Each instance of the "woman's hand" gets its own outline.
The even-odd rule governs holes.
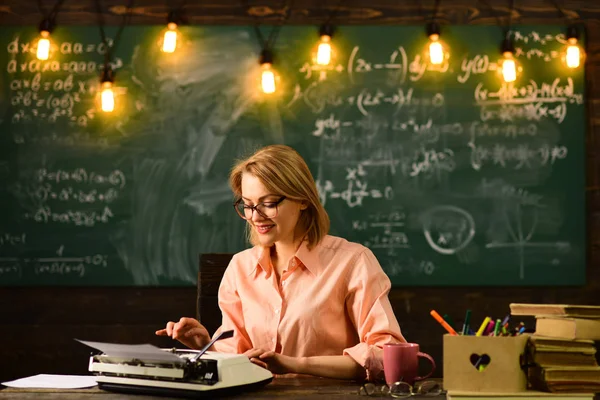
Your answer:
[[[199,350],[209,343],[211,339],[207,330],[200,322],[193,318],[182,317],[178,322],[169,321],[166,325],[165,329],[156,330],[155,334],[159,336],[168,336],[177,340],[189,348]]]
[[[274,352],[262,349],[252,349],[245,352],[244,354],[250,358],[250,361],[270,371],[274,374],[278,374],[297,373],[300,360],[294,357],[282,355]]]

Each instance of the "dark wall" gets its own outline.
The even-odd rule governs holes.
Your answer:
[[[77,338],[89,340],[128,343],[149,342],[166,348],[174,344],[168,339],[155,337],[153,332],[167,321],[196,314],[196,288],[0,288],[0,381],[38,373],[86,373],[89,350],[72,339]],[[450,314],[458,323],[467,308],[473,309],[473,321],[480,321],[487,315],[501,317],[508,313],[510,302],[532,302],[600,304],[600,162],[599,141],[596,133],[600,118],[600,69],[598,52],[600,45],[600,3],[582,1],[560,1],[568,15],[585,23],[588,38],[586,68],[588,110],[587,149],[587,205],[588,225],[588,258],[587,283],[584,287],[566,288],[490,288],[464,287],[440,288],[394,288],[390,296],[396,315],[408,340],[417,342],[441,364],[443,329],[428,315],[431,309]],[[422,24],[431,13],[434,2],[382,0],[376,2],[340,1],[315,2],[306,0],[295,0],[288,22],[296,24],[321,23],[336,5],[343,4],[336,17],[343,24]],[[190,23],[252,24],[258,16],[268,23],[278,21],[282,14],[282,1],[249,2],[256,5],[246,9],[240,6],[244,2],[208,0],[195,5],[188,1],[185,10]],[[467,24],[497,24],[511,13],[508,0],[470,1],[441,1],[439,13],[444,23]],[[560,14],[549,0],[519,0],[512,12],[514,22],[528,24],[561,23]],[[5,0],[0,8],[0,24],[38,24],[41,17],[35,0]],[[132,11],[131,24],[161,24],[165,22],[168,11],[163,0],[137,0]],[[57,22],[67,24],[96,24],[97,18],[93,1],[65,2]],[[120,24],[126,0],[102,1],[107,24]],[[54,1],[43,1],[46,9],[52,8]]]

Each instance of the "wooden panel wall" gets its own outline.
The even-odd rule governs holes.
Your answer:
[[[156,338],[153,332],[170,319],[176,319],[183,315],[194,316],[196,312],[196,288],[0,288],[0,381],[38,373],[86,373],[88,349],[72,338],[127,343],[149,342],[166,347],[173,345],[169,339]],[[589,123],[587,133],[587,205],[588,225],[588,283],[582,288],[503,288],[483,289],[471,287],[439,288],[395,288],[389,296],[407,339],[421,343],[422,350],[432,354],[441,366],[443,331],[429,315],[429,309],[451,314],[458,320],[467,308],[473,309],[473,318],[480,321],[485,315],[501,316],[507,313],[509,302],[559,302],[600,304],[600,141],[597,137],[600,120],[600,3],[586,0],[558,0],[570,17],[585,23],[588,38],[586,67]],[[435,1],[359,0],[295,0],[292,9],[285,8],[286,1],[250,1],[247,8],[238,0],[209,0],[205,1],[187,1],[184,10],[190,24],[251,24],[259,20],[268,23],[279,23],[289,10],[288,24],[320,24],[339,5],[339,10],[334,21],[342,24],[422,24],[431,14]],[[447,0],[440,3],[439,15],[444,24],[502,24],[511,13],[514,22],[528,24],[561,23],[560,14],[550,0],[515,0],[515,10],[509,10],[510,0],[469,1],[465,0]],[[41,18],[37,0],[5,0],[0,3],[0,25],[37,25]],[[163,24],[169,11],[164,0],[136,0],[131,11],[130,24]],[[89,0],[65,1],[56,21],[62,24],[96,24],[95,2]],[[128,0],[100,0],[106,24],[119,24],[126,13]],[[42,0],[43,9],[48,10],[54,5],[54,1]]]

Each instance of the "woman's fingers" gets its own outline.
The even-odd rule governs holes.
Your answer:
[[[268,369],[267,364],[263,361],[262,361],[257,358],[250,358],[250,361],[255,364],[263,368]]]
[[[198,328],[200,327],[196,328],[192,328],[186,331],[183,335],[185,337],[199,336],[203,336],[204,335],[206,331],[204,328]]]
[[[174,323],[173,330],[173,338],[175,339],[179,337],[185,337],[188,330],[196,328],[203,328],[201,324],[195,319],[191,318],[182,317],[177,323]]]
[[[266,351],[262,349],[253,348],[253,349],[248,350],[243,354],[246,356],[251,359],[253,358],[257,358]]]
[[[189,329],[194,328],[198,328],[202,327],[199,322],[194,319],[182,317],[178,322],[169,321],[164,329],[157,330],[155,333],[160,336],[168,336],[174,338],[182,335]]]
[[[173,321],[169,321],[166,326],[166,332],[168,336],[172,337],[173,333],[173,331],[175,323]]]
[[[263,360],[266,359],[274,357],[275,353],[276,352],[271,351],[267,351],[263,353],[258,357]]]

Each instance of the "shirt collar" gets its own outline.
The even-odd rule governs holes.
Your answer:
[[[321,265],[319,255],[319,245],[318,245],[310,251],[307,246],[307,241],[303,241],[295,255],[300,261],[314,276],[318,276],[321,270]]]
[[[310,251],[307,246],[307,241],[303,241],[294,256],[305,266],[305,268],[315,276],[318,276],[321,270],[321,265],[318,250],[320,245],[318,245]],[[257,257],[255,267],[250,271],[249,275],[253,274],[260,268],[263,270],[268,278],[272,272],[272,267],[270,253],[270,248],[268,248],[257,246],[255,249]]]
[[[259,267],[263,270],[268,278],[272,271],[272,267],[270,253],[270,248],[258,246],[257,245],[258,257],[255,269],[251,273],[251,274],[256,271]]]

